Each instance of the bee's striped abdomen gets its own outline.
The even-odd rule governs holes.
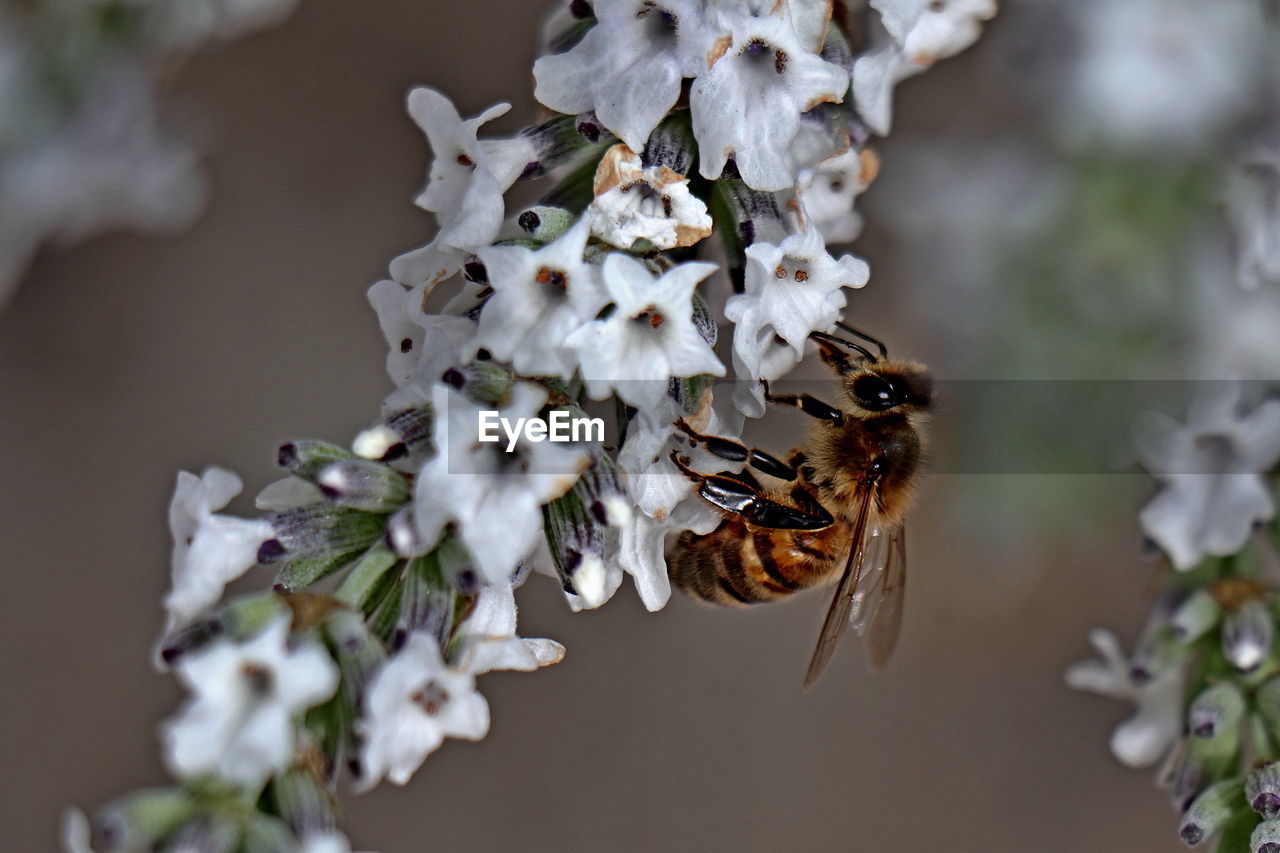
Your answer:
[[[693,596],[716,604],[739,605],[774,600],[823,582],[838,570],[848,542],[847,525],[842,522],[819,531],[796,531],[755,528],[736,518],[728,518],[712,533],[700,536],[687,531],[681,535],[669,563],[669,574],[675,584]]]

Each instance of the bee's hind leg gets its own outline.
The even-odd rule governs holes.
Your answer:
[[[798,475],[796,467],[785,462],[757,448],[750,448],[738,441],[721,437],[704,435],[697,432],[682,418],[676,422],[676,426],[688,435],[694,442],[703,444],[707,451],[720,458],[735,462],[743,462],[761,472],[786,481],[794,481]]]
[[[795,530],[819,530],[834,525],[834,518],[816,501],[804,508],[789,506],[767,498],[758,486],[726,474],[708,475],[696,471],[673,449],[670,456],[674,463],[685,475],[698,484],[698,494],[712,504],[754,526],[776,529]]]

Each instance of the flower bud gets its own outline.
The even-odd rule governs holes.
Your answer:
[[[394,412],[381,423],[367,429],[356,436],[352,446],[356,456],[366,459],[386,462],[406,460],[410,461],[423,459],[433,453],[434,410],[428,403],[420,407],[409,408]]]
[[[177,788],[145,789],[127,796],[103,808],[92,820],[92,849],[107,853],[150,849],[162,839],[172,833],[196,814],[196,806],[186,792]]]
[[[236,853],[249,848],[241,846],[242,828],[239,822],[229,817],[220,815],[208,815],[186,824],[173,835],[165,844],[165,850],[186,853]],[[288,849],[276,847],[274,848],[253,848],[262,851],[268,849]]]
[[[1189,846],[1194,846],[1218,832],[1243,810],[1242,787],[1238,780],[1224,780],[1208,787],[1194,800],[1183,815],[1179,836]]]
[[[477,361],[463,367],[450,368],[442,377],[443,382],[458,391],[470,401],[479,405],[490,405],[501,407],[508,401],[508,396],[515,378],[510,370],[493,361]]]
[[[1269,819],[1259,823],[1252,833],[1250,840],[1251,850],[1255,853],[1280,853],[1280,819]]]
[[[400,564],[399,558],[387,547],[380,545],[369,549],[347,573],[334,591],[334,598],[348,606],[366,613],[375,608],[396,576],[392,569]]]
[[[340,688],[351,707],[359,707],[365,686],[379,668],[386,656],[383,644],[370,632],[362,614],[354,610],[343,609],[333,611],[325,623],[324,630],[334,650],[334,657],[342,674]]]
[[[282,565],[273,584],[273,591],[280,593],[292,592],[306,588],[348,565],[353,560],[355,555],[351,553],[321,555],[289,561]]]
[[[385,537],[387,544],[396,555],[405,558],[421,556],[427,553],[435,543],[426,540],[416,522],[413,505],[409,504],[396,512],[388,519],[385,530]]]
[[[1190,595],[1174,612],[1170,618],[1169,626],[1179,641],[1189,644],[1203,636],[1217,624],[1222,614],[1222,610],[1216,599],[1208,590],[1200,589]]]
[[[595,118],[593,113],[580,116],[557,115],[540,124],[524,128],[519,134],[528,144],[533,159],[524,167],[520,177],[525,179],[539,177],[551,169],[573,159],[594,146],[613,142],[612,136]]]
[[[319,833],[333,830],[336,825],[333,800],[324,786],[311,770],[294,768],[276,776],[272,781],[268,790],[268,795],[274,807],[273,811],[285,822],[295,835],[301,837],[311,833]]]
[[[1225,728],[1212,738],[1192,737],[1188,739],[1166,782],[1170,789],[1171,800],[1176,809],[1185,810],[1191,802],[1214,782],[1237,772],[1241,740],[1239,727]]]
[[[1236,610],[1226,615],[1222,631],[1223,652],[1230,663],[1240,672],[1252,672],[1270,655],[1274,638],[1274,618],[1267,604],[1259,600],[1252,600],[1244,603]]]
[[[650,135],[645,147],[642,157],[644,167],[667,167],[680,176],[690,175],[693,165],[693,156],[696,146],[691,125],[691,118],[688,112],[681,111],[672,114],[659,125]]]
[[[248,819],[243,828],[243,837],[239,845],[230,848],[238,853],[273,853],[298,849],[297,841],[285,823],[277,818],[258,812]]]
[[[433,637],[442,649],[446,647],[453,624],[456,600],[456,591],[444,582],[437,557],[434,553],[409,560],[402,584],[394,625],[390,633],[392,650],[398,650],[412,633],[423,633]]]
[[[258,561],[265,564],[276,562],[282,559],[294,559],[350,552],[370,545],[381,535],[384,522],[383,517],[340,507],[316,505],[276,513],[269,517],[275,536],[263,543],[258,552]]]
[[[606,522],[596,517],[584,500],[584,494],[575,487],[563,496],[543,506],[546,538],[564,591],[582,597],[588,609],[598,606],[607,599],[607,575],[604,564]]]
[[[1204,739],[1213,738],[1231,729],[1238,730],[1245,708],[1245,698],[1239,687],[1232,682],[1222,681],[1207,688],[1199,694],[1191,704],[1188,714],[1188,729],[1193,736]]]
[[[1245,786],[1245,797],[1250,806],[1265,819],[1280,818],[1280,763],[1274,761],[1254,768],[1248,775]]]
[[[334,461],[352,459],[352,453],[332,443],[315,440],[300,440],[280,445],[277,458],[278,465],[295,475],[314,482],[315,475],[321,469]]]
[[[576,217],[569,211],[562,208],[542,205],[537,205],[523,211],[517,218],[518,225],[535,240],[545,244],[551,242],[567,231],[576,222]]]
[[[408,501],[411,493],[410,487],[404,476],[386,465],[368,459],[349,459],[329,463],[316,474],[316,483],[328,500],[340,506],[372,513],[389,513],[402,506]]]

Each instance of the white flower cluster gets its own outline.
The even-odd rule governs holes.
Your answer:
[[[297,0],[130,0],[119,3],[86,2],[0,3],[0,303],[16,284],[36,248],[45,241],[75,241],[105,229],[170,230],[188,225],[203,206],[205,188],[195,149],[161,120],[158,89],[162,59],[214,39],[228,39],[284,19]]]
[[[174,546],[167,628],[157,647],[157,664],[172,668],[193,698],[163,729],[166,762],[185,787],[167,793],[181,817],[157,827],[123,804],[96,816],[95,829],[115,820],[155,845],[218,825],[227,796],[279,804],[270,816],[298,850],[313,837],[334,840],[333,814],[296,792],[328,787],[340,766],[352,766],[360,790],[386,779],[403,785],[446,738],[479,739],[489,730],[489,709],[475,678],[493,669],[534,670],[563,658],[559,643],[518,636],[515,591],[534,570],[556,577],[572,609],[600,607],[630,575],[645,607],[659,610],[671,596],[663,549],[668,536],[685,529],[708,533],[722,520],[669,457],[674,449],[707,469],[726,464],[689,445],[678,424],[729,437],[764,409],[761,382],[778,379],[803,359],[812,332],[832,330],[851,290],[867,283],[868,265],[852,255],[832,256],[825,243],[858,233],[853,201],[876,174],[876,156],[864,147],[869,121],[846,98],[854,58],[827,1],[575,0],[556,20],[568,26],[551,40],[567,48],[536,63],[537,97],[560,114],[505,139],[480,138],[481,127],[508,109],[503,103],[465,120],[443,94],[426,87],[411,91],[407,108],[431,145],[432,163],[416,204],[435,214],[440,227],[430,243],[399,256],[368,295],[388,344],[386,367],[395,388],[383,401],[381,418],[345,448],[319,441],[290,441],[278,453],[287,476],[257,496],[266,517],[250,521],[219,512],[242,488],[238,477],[220,469],[180,475],[169,517]],[[876,6],[903,51],[953,52],[971,41],[986,7],[940,11],[885,2]],[[547,441],[547,422],[585,422],[611,402],[617,442],[595,436]],[[226,585],[261,563],[277,568],[274,591],[220,602]],[[716,400],[712,382],[728,373],[716,349],[722,318],[732,323],[733,397]],[[531,207],[509,211],[505,194],[519,180],[545,177],[558,181]],[[706,240],[718,231],[730,275],[717,276]],[[504,426],[502,441],[483,431],[487,418]]]

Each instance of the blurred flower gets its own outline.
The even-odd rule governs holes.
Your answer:
[[[1206,145],[1214,134],[1249,109],[1259,81],[1261,50],[1270,31],[1262,15],[1262,5],[1251,0],[1221,0],[1210,5],[1196,0],[1130,0],[1122,3],[1094,0],[1070,6],[1079,28],[1080,43],[1070,95],[1058,102],[1061,124],[1067,134],[1088,143],[1099,138],[1130,149],[1182,149]]]
[[[823,238],[811,220],[802,232],[787,237],[779,246],[759,241],[746,249],[747,264],[744,293],[731,297],[725,305],[725,317],[734,322],[733,358],[741,392],[734,395],[741,411],[749,417],[759,417],[765,406],[760,380],[771,381],[779,378],[802,360],[810,332],[829,330],[839,318],[839,310],[845,306],[844,288],[860,288],[867,283],[869,272],[865,261],[848,254],[836,260],[827,252]]]
[[[1242,286],[1251,290],[1280,285],[1280,142],[1273,141],[1269,146],[1258,146],[1247,156],[1235,163],[1227,177],[1227,212],[1235,233],[1238,256],[1238,277]]]
[[[175,46],[190,49],[210,39],[232,39],[252,30],[279,23],[289,16],[296,7],[298,0],[167,0],[133,0],[134,5],[145,5],[155,9],[158,20],[156,29],[161,38]]]
[[[308,834],[301,840],[299,853],[351,853],[350,841],[343,834],[335,830],[330,830],[322,832]]]
[[[95,853],[91,847],[91,826],[83,811],[77,808],[69,808],[64,811],[62,823],[62,843],[64,853]]]
[[[573,331],[592,319],[606,302],[599,283],[600,268],[583,260],[590,224],[585,216],[555,241],[534,251],[521,246],[493,246],[478,250],[494,292],[480,314],[478,330],[463,353],[470,358],[484,348],[495,358],[513,365],[517,371],[530,376],[552,375],[567,378],[573,374],[576,362],[567,340]]]
[[[872,130],[882,136],[887,135],[892,124],[893,90],[898,83],[925,70],[926,66],[911,62],[904,54],[901,47],[882,34],[873,42],[871,47],[856,58],[851,69],[851,94],[858,114]]]
[[[504,451],[505,444],[478,442],[480,408],[445,386],[437,385],[433,392],[436,455],[423,467],[416,480],[415,519],[424,541],[435,542],[448,522],[455,522],[460,536],[486,583],[506,583],[520,561],[534,548],[542,528],[540,506],[570,489],[588,460],[586,454],[568,444],[519,442],[512,453]],[[547,398],[546,390],[523,381],[512,388],[510,402],[498,412],[511,423],[537,414]]]
[[[323,648],[310,640],[289,649],[290,619],[282,616],[253,638],[240,644],[224,639],[182,657],[174,668],[179,681],[194,695],[178,717],[165,723],[162,729],[166,762],[174,773],[187,779],[211,773],[252,790],[286,766],[294,754],[293,716],[331,697],[338,684],[338,670]]]
[[[594,198],[586,213],[593,234],[618,248],[629,249],[638,239],[644,239],[660,250],[693,245],[711,234],[712,221],[703,202],[688,191],[689,179],[665,166],[643,166],[639,155],[632,153],[622,144],[610,149],[602,160],[595,176]]]
[[[603,263],[603,283],[612,312],[579,328],[565,340],[565,345],[576,352],[587,391],[593,399],[604,399],[612,394],[640,409],[654,409],[666,395],[671,377],[688,377],[704,374],[721,377],[725,370],[693,321],[693,293],[698,283],[717,269],[714,264],[691,262],[678,265],[656,277],[643,263],[625,254],[613,253]]]
[[[506,113],[511,105],[503,103],[491,107],[475,118],[464,121],[446,95],[428,87],[417,87],[408,96],[408,113],[428,137],[433,156],[427,184],[414,203],[436,214],[440,227],[432,243],[397,257],[391,264],[391,278],[408,285],[433,285],[458,271],[467,253],[488,245],[497,237],[505,211],[503,194],[519,176],[528,158],[495,155],[494,145],[479,141],[476,134],[482,125]]]
[[[927,66],[938,60],[955,55],[973,44],[982,32],[980,22],[991,19],[996,14],[996,0],[871,0],[870,5],[880,13],[882,22],[909,62],[918,65]]]
[[[248,520],[214,514],[243,489],[239,476],[227,470],[211,467],[200,477],[180,471],[169,511],[169,526],[173,541],[171,560],[172,587],[166,596],[164,603],[168,618],[166,632],[187,624],[218,601],[226,584],[239,577],[258,562],[258,551],[262,543],[274,536],[272,525],[265,519]]]
[[[1095,629],[1089,633],[1089,640],[1100,656],[1100,660],[1081,662],[1070,667],[1066,674],[1066,684],[1073,688],[1131,701],[1139,707],[1137,713],[1115,729],[1111,742],[1112,751],[1121,762],[1134,767],[1153,765],[1166,755],[1181,734],[1184,677],[1180,666],[1169,666],[1151,675],[1142,684],[1136,684],[1131,676],[1132,666],[1123,654],[1118,641],[1110,631]]]
[[[783,17],[724,16],[732,34],[718,42],[711,67],[695,80],[690,95],[693,130],[698,142],[701,174],[707,178],[718,178],[731,155],[743,180],[754,189],[773,191],[790,188],[795,180],[787,150],[800,130],[800,115],[824,102],[840,102],[849,84],[849,73],[804,48],[789,21]]]
[[[597,0],[591,5],[598,23],[567,53],[540,57],[534,64],[535,97],[548,108],[571,115],[593,110],[601,123],[638,154],[655,127],[674,105],[680,94],[682,78],[694,77],[705,70],[710,41],[701,1],[693,0]]]
[[[477,740],[484,737],[489,728],[489,709],[486,701],[474,688],[472,674],[445,666],[435,639],[423,634],[411,635],[400,651],[386,663],[371,683],[367,694],[365,714],[356,726],[362,739],[360,790],[368,790],[384,776],[399,786],[407,783],[429,754],[441,745],[445,737]]]
[[[1237,383],[1217,383],[1190,407],[1186,425],[1158,413],[1149,413],[1134,432],[1138,455],[1144,467],[1164,483],[1164,488],[1141,512],[1140,519],[1145,533],[1163,549],[1178,570],[1190,570],[1207,555],[1224,557],[1242,549],[1254,525],[1275,515],[1272,497],[1261,475],[1280,459],[1280,400],[1267,400],[1246,415],[1241,410],[1241,389]]]

